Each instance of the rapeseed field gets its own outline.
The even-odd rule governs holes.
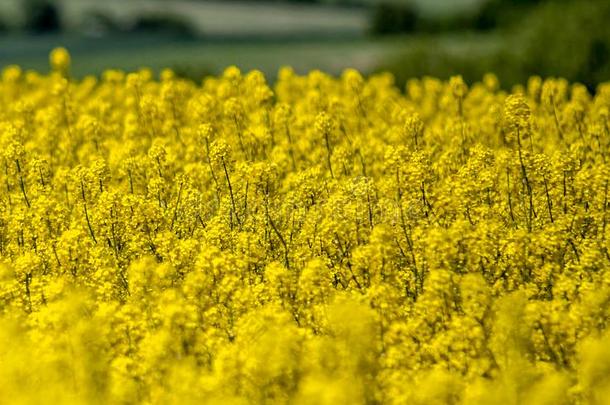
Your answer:
[[[69,52],[62,48],[52,51],[50,74],[6,67],[0,85],[0,403],[13,404],[251,404],[605,404],[610,396],[610,237],[608,187],[610,176],[610,83],[600,85],[593,95],[582,85],[557,78],[533,78],[507,92],[491,73],[469,87],[460,77],[411,79],[404,90],[396,87],[389,73],[365,78],[353,69],[336,78],[316,70],[302,77],[285,67],[272,87],[259,71],[241,72],[235,66],[198,84],[178,77],[168,69],[157,78],[146,68],[132,74],[109,69],[101,77],[71,78]]]

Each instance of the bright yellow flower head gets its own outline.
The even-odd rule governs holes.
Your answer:
[[[65,74],[69,71],[71,63],[71,57],[68,51],[65,48],[61,47],[59,48],[55,48],[50,54],[49,60],[52,69],[60,73]]]

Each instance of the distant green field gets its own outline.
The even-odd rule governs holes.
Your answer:
[[[165,67],[173,67],[190,77],[197,78],[207,73],[217,73],[229,65],[236,65],[244,70],[259,69],[272,78],[281,66],[288,65],[303,73],[317,68],[335,74],[350,66],[366,73],[374,71],[392,56],[425,47],[445,49],[449,52],[477,52],[488,47],[488,41],[478,36],[451,35],[429,38],[406,36],[393,38],[375,39],[366,36],[369,19],[367,8],[331,7],[316,5],[209,0],[57,0],[61,7],[64,20],[68,27],[67,33],[59,35],[31,36],[15,33],[0,37],[0,66],[18,64],[30,69],[47,70],[47,53],[55,46],[66,46],[74,56],[73,75],[98,74],[106,68],[118,68],[130,71],[146,66],[158,70]],[[198,39],[184,40],[161,35],[125,34],[101,34],[88,30],[86,16],[94,12],[100,12],[125,25],[138,15],[149,13],[162,13],[185,16],[203,36]],[[423,11],[435,13],[448,13],[474,6],[484,0],[414,0]],[[11,16],[11,20],[18,21],[19,0],[0,0],[0,15]],[[376,0],[361,0],[368,3]]]
[[[366,72],[374,69],[378,61],[393,53],[402,41],[395,40],[379,41],[362,39],[353,41],[235,42],[178,41],[165,38],[143,37],[112,37],[100,39],[87,39],[69,36],[49,36],[45,37],[0,37],[0,65],[17,64],[29,69],[48,70],[47,54],[55,46],[65,46],[70,49],[74,59],[73,72],[76,76],[99,73],[107,68],[118,68],[126,70],[134,70],[144,66],[158,70],[165,67],[179,68],[195,74],[209,72],[217,73],[228,65],[236,65],[245,70],[259,69],[269,76],[273,76],[281,66],[290,65],[300,72],[306,72],[315,69],[320,69],[333,73],[339,73],[343,68],[354,67]]]
[[[280,67],[287,65],[292,66],[297,72],[304,73],[314,69],[320,69],[336,75],[349,66],[366,73],[373,71],[385,60],[394,55],[427,46],[448,51],[473,53],[486,52],[497,45],[497,39],[477,35],[449,36],[428,38],[424,37],[394,37],[383,39],[359,38],[348,40],[259,41],[232,41],[178,40],[165,37],[145,36],[136,36],[92,38],[70,35],[55,35],[38,37],[16,36],[0,37],[0,67],[12,64],[18,64],[26,68],[46,71],[48,67],[47,54],[54,46],[66,46],[73,54],[73,75],[98,74],[106,68],[118,68],[130,71],[145,66],[157,70],[167,67],[179,68],[196,77],[205,73],[217,73],[229,65],[236,65],[244,70],[259,69],[272,79]]]

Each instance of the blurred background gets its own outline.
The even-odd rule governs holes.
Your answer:
[[[220,73],[227,65],[236,65],[244,70],[261,69],[272,82],[280,66],[290,65],[299,73],[320,69],[335,74],[348,67],[354,67],[366,74],[384,70],[392,71],[401,87],[408,78],[429,75],[444,78],[461,73],[468,82],[479,80],[487,72],[496,72],[503,87],[524,82],[529,75],[559,76],[586,84],[591,89],[610,77],[610,1],[604,0],[95,0],[0,0],[0,68],[10,64],[46,71],[48,53],[54,46],[66,46],[73,55],[73,75],[99,74],[106,68],[118,68],[130,71],[147,65],[157,71],[170,66],[180,75],[198,81],[206,75]]]

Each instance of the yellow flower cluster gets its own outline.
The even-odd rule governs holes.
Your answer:
[[[285,68],[272,88],[257,70],[246,74],[233,67],[196,85],[165,70],[157,81],[148,69],[129,74],[113,70],[80,80],[70,78],[70,55],[63,49],[52,52],[50,75],[6,67],[0,86],[0,403],[161,404],[165,403],[430,404],[602,404],[610,397],[610,223],[608,188],[610,174],[610,84],[601,85],[593,96],[581,85],[536,77],[507,94],[492,74],[470,87],[458,76],[446,82],[431,78],[410,81],[404,93],[394,86],[391,75],[381,74],[366,79],[351,69],[337,79],[316,70],[303,77]]]

